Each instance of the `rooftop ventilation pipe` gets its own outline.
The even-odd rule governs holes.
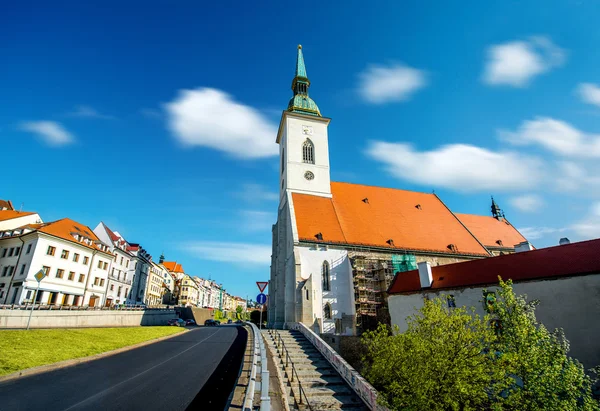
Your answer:
[[[433,282],[431,267],[431,264],[426,261],[417,263],[418,269],[421,288],[430,288]]]

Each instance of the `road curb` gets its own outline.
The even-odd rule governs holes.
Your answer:
[[[59,369],[65,368],[92,361],[98,359],[111,356],[137,348],[179,336],[189,331],[189,329],[184,329],[184,331],[170,335],[142,342],[132,345],[101,353],[90,356],[67,360],[21,370],[0,377],[0,383],[35,375]]]

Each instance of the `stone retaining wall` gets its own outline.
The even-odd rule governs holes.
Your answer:
[[[177,318],[175,311],[171,309],[150,309],[148,310],[79,310],[75,311],[63,310],[34,310],[31,319],[30,328],[67,328],[90,327],[112,327],[145,326],[165,325],[170,318]],[[25,328],[31,311],[22,309],[6,309],[0,311],[0,328],[7,328],[14,329]]]
[[[388,409],[377,404],[376,400],[378,394],[376,389],[370,384],[351,366],[330,346],[311,330],[307,326],[302,323],[296,323],[292,328],[300,331],[331,364],[348,384],[372,411],[389,411]]]

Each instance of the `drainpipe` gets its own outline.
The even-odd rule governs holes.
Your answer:
[[[90,280],[91,272],[93,267],[94,259],[95,254],[96,256],[97,251],[95,250],[93,250],[91,259],[90,260],[90,266],[88,272],[88,273],[85,284],[83,297],[82,304],[82,306],[85,299],[85,295],[88,290],[89,278]],[[89,301],[88,304],[89,306]]]
[[[12,285],[14,278],[16,275],[19,266],[20,258],[22,255],[24,251],[24,246],[25,242],[23,241],[21,237],[18,237],[22,244],[19,255],[17,260],[16,265],[11,277],[5,298],[4,299],[3,303],[6,304]]]
[[[109,286],[111,272],[112,266],[112,261],[109,267],[108,266],[107,274],[107,278],[105,292],[105,299],[104,304],[106,307],[106,302],[108,294],[108,290]],[[113,254],[113,259],[116,258]],[[111,254],[112,256],[112,253]]]

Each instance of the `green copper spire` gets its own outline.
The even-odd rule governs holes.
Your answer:
[[[293,112],[316,116],[321,116],[320,112],[317,105],[308,95],[308,90],[310,86],[310,82],[307,76],[302,50],[302,46],[298,44],[298,50],[296,66],[295,76],[292,82],[292,88],[294,95],[288,105],[288,111]]]
[[[295,78],[296,78],[300,77],[305,79],[308,80],[306,72],[306,69],[303,56],[302,49],[301,45],[298,45],[298,50],[296,67]]]

